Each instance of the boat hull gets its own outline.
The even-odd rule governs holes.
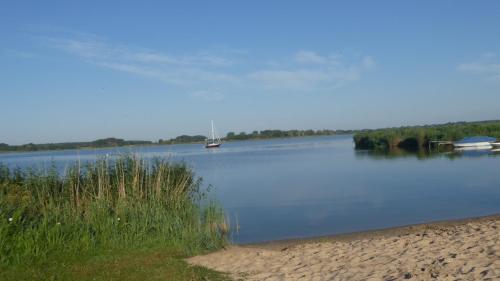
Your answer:
[[[491,148],[492,144],[489,142],[472,142],[470,143],[454,143],[454,146],[457,148],[466,148],[471,147],[469,148],[480,147],[486,147],[490,146]]]
[[[205,148],[219,148],[221,144],[219,143],[212,143],[211,144],[207,144],[206,143]]]
[[[458,151],[466,151],[483,150],[489,150],[493,148],[494,147],[490,145],[487,145],[483,146],[473,146],[459,147],[455,147],[455,150]]]
[[[500,147],[500,142],[495,142],[491,143],[492,146],[495,147]]]

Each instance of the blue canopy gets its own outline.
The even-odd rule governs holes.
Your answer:
[[[475,136],[473,137],[467,137],[455,143],[461,144],[468,143],[485,142],[495,142],[497,138],[485,136]]]

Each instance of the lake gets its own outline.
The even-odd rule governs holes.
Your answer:
[[[15,153],[0,154],[0,162],[10,166],[42,168],[55,164],[61,170],[75,161],[92,161],[101,156],[131,152],[146,157],[165,156],[175,161],[185,161],[204,179],[204,183],[213,185],[212,195],[218,199],[227,210],[233,227],[239,224],[239,231],[231,236],[235,243],[246,243],[344,233],[449,219],[455,219],[500,213],[500,153],[491,151],[445,153],[428,156],[408,153],[394,154],[382,154],[369,151],[357,151],[353,148],[352,135],[332,136],[233,142],[225,143],[219,149],[207,150],[200,144],[166,145],[103,149]]]

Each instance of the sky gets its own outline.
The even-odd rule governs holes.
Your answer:
[[[355,129],[500,119],[500,1],[21,1],[0,2],[0,142],[11,144],[87,141],[108,137],[142,140],[168,139],[183,134],[208,134],[211,119],[220,133],[275,129]]]

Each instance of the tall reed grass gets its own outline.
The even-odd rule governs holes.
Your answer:
[[[218,248],[226,243],[229,228],[222,208],[207,197],[206,190],[202,190],[201,179],[196,177],[191,169],[184,164],[171,163],[164,159],[146,160],[130,155],[125,155],[112,160],[105,158],[83,165],[76,163],[60,175],[54,167],[47,171],[25,170],[10,170],[5,166],[0,166],[0,266],[42,262],[53,255],[77,255],[96,252],[108,249],[123,249],[156,246],[174,247],[187,254]]]

